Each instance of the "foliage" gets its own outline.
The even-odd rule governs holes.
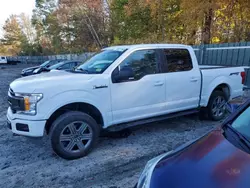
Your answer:
[[[21,28],[18,21],[18,17],[15,15],[11,15],[10,18],[7,19],[3,28],[4,33],[3,34],[3,38],[1,39],[1,43],[4,47],[7,52],[11,54],[18,54],[21,50],[21,45],[24,40],[25,42],[25,37],[22,32]]]
[[[250,5],[249,0],[103,0],[36,0],[36,7],[33,12],[32,20],[23,14],[19,16],[11,16],[6,22],[4,28],[4,36],[1,40],[0,47],[0,53],[10,54],[45,55],[63,53],[80,53],[86,51],[95,51],[105,46],[115,44],[154,43],[179,43],[190,44],[235,42],[246,41],[250,41]]]

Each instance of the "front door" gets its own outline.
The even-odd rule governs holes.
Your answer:
[[[165,78],[164,74],[160,74],[159,67],[159,53],[155,50],[138,50],[129,55],[114,71],[116,71],[126,67],[132,68],[134,75],[132,79],[125,80],[119,83],[113,83],[111,80],[111,91],[113,119],[113,124],[116,124],[145,118],[162,114],[165,108],[165,90],[166,92]]]

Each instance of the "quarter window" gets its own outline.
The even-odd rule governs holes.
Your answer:
[[[124,60],[120,65],[120,69],[122,69],[128,67],[132,69],[134,73],[134,80],[138,80],[147,75],[159,73],[158,72],[156,54],[155,50],[140,50],[133,53]]]
[[[166,59],[165,63],[164,61],[162,67],[162,71],[166,73],[167,72],[177,72],[188,71],[192,69],[193,68],[192,64],[192,60],[188,50],[184,49],[164,49],[164,54],[166,58]]]

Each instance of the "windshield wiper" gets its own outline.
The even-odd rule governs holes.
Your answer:
[[[239,142],[241,143],[241,147],[242,147],[242,143],[245,147],[246,148],[247,148],[249,154],[250,152],[250,141],[246,138],[234,128],[230,125],[232,124],[228,124],[224,126],[223,129],[225,133],[225,129],[228,129],[236,135],[236,137],[234,136],[233,138]]]

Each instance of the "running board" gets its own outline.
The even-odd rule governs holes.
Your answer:
[[[145,124],[147,124],[151,123],[165,120],[170,119],[175,117],[184,116],[197,113],[199,112],[199,109],[191,109],[193,110],[189,110],[173,113],[168,114],[155,117],[145,119],[134,121],[129,122],[127,123],[123,123],[111,126],[105,130],[113,132],[119,131],[133,127]]]

